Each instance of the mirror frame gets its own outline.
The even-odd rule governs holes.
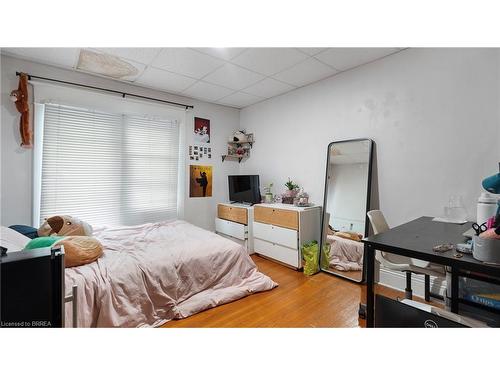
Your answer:
[[[323,205],[321,221],[320,255],[319,258],[319,267],[320,271],[355,282],[360,284],[365,282],[366,276],[366,267],[365,263],[366,255],[366,247],[363,252],[363,264],[361,280],[358,280],[327,270],[321,268],[321,262],[323,255],[323,249],[325,225],[326,207],[328,199],[327,195],[328,187],[328,170],[330,159],[330,147],[335,144],[360,141],[369,141],[368,175],[365,220],[365,230],[364,237],[368,237],[369,227],[370,224],[366,214],[370,209],[371,188],[372,182],[373,154],[374,144],[375,144],[373,140],[369,138],[357,138],[351,139],[330,142],[327,147],[327,154],[325,178],[324,193]]]

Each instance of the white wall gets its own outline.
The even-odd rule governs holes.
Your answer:
[[[462,194],[470,219],[475,216],[475,203],[480,192],[482,178],[492,174],[497,168],[500,147],[499,82],[499,52],[492,49],[409,49],[372,63],[243,109],[240,115],[240,127],[255,133],[256,141],[249,160],[241,164],[240,173],[261,174],[262,185],[271,182],[281,187],[289,176],[309,192],[312,201],[321,204],[323,199],[327,144],[331,141],[365,137],[372,138],[376,144],[375,155],[380,207],[384,212],[391,227],[422,215],[441,215],[450,194]]]
[[[237,163],[231,162],[222,163],[220,156],[225,152],[227,137],[239,127],[239,110],[231,108],[167,94],[157,91],[130,85],[115,81],[9,57],[2,55],[0,60],[1,70],[1,125],[0,156],[1,160],[0,183],[0,225],[23,224],[30,224],[32,213],[32,151],[19,148],[20,141],[18,125],[19,117],[14,105],[9,99],[11,90],[16,89],[18,80],[15,75],[15,71],[24,71],[32,74],[115,89],[152,97],[195,105],[191,117],[195,116],[211,119],[211,137],[212,159],[205,159],[198,164],[213,165],[213,198],[189,198],[189,185],[186,181],[185,219],[199,226],[209,229],[213,229],[217,202],[228,200],[227,175],[237,173],[238,169]],[[193,143],[192,136],[192,123],[188,123],[186,127],[186,142],[185,155],[187,172],[190,164],[188,156],[187,145]]]

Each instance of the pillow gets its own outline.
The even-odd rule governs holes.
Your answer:
[[[45,236],[57,235],[60,236],[92,236],[92,226],[80,219],[67,215],[58,215],[47,218],[42,225],[38,230],[38,234],[40,237]]]
[[[8,252],[21,251],[30,240],[29,238],[10,228],[5,227],[1,226],[0,238],[1,246],[8,249]]]
[[[27,237],[32,239],[38,237],[37,229],[33,227],[25,225],[12,225],[8,227],[26,236]]]
[[[46,236],[44,237],[38,237],[34,239],[33,239],[27,243],[24,249],[26,250],[30,250],[40,248],[51,247],[58,241],[62,239],[63,239],[63,237],[57,236]]]

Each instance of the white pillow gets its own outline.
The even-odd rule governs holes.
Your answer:
[[[22,250],[30,240],[30,238],[12,229],[2,226],[1,225],[0,240],[1,246],[7,248],[9,252],[13,252]]]

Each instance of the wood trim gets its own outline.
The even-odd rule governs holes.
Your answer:
[[[247,208],[235,207],[226,205],[218,204],[217,209],[217,218],[223,219],[235,222],[246,225],[248,224]]]
[[[274,208],[255,206],[254,209],[254,220],[261,223],[274,225],[294,230],[298,230],[298,212],[296,211]]]

